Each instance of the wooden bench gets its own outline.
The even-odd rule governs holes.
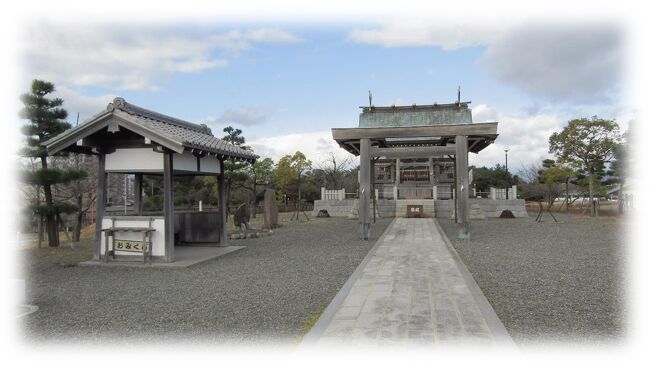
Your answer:
[[[115,261],[115,251],[136,252],[141,252],[143,255],[143,262],[146,263],[148,258],[150,264],[152,261],[152,232],[156,231],[152,227],[152,223],[153,219],[149,219],[148,227],[115,227],[115,218],[111,218],[111,227],[103,229],[105,240],[104,244],[105,248],[104,253],[104,262],[108,262],[109,253]],[[115,232],[133,232],[142,234],[142,240],[121,240],[115,238]],[[113,249],[109,251],[109,240],[112,236]]]

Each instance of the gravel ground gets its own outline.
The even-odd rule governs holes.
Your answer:
[[[624,335],[625,305],[624,280],[625,228],[628,223],[615,218],[590,219],[563,214],[556,214],[563,223],[550,223],[547,219],[542,223],[534,223],[534,217],[513,219],[490,219],[472,222],[472,242],[459,242],[456,238],[457,233],[455,223],[447,219],[438,219],[476,281],[513,338],[517,343],[572,342],[596,342],[618,340]]]
[[[297,342],[303,333],[303,327],[327,306],[391,221],[381,219],[373,228],[370,241],[362,241],[357,238],[357,221],[340,218],[329,218],[300,223],[290,222],[275,231],[275,235],[256,239],[238,240],[232,244],[248,246],[243,249],[187,269],[111,268],[69,266],[70,259],[54,258],[38,250],[23,250],[25,274],[28,283],[27,297],[30,303],[40,308],[36,313],[23,318],[23,335],[27,340],[64,342],[107,340],[161,341],[165,343],[170,341],[247,342]],[[84,248],[78,248],[63,256],[82,257]]]

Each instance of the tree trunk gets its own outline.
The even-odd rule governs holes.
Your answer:
[[[569,191],[569,181],[568,178],[565,182],[565,198],[566,210],[568,213],[569,209],[570,200]]]
[[[225,193],[226,198],[224,202],[222,203],[223,207],[224,210],[225,208],[226,216],[226,222],[228,222],[229,215],[229,211],[228,207],[229,205],[228,203],[230,199],[230,182],[226,182],[226,189],[225,187],[226,195]]]
[[[50,184],[44,184],[43,188],[45,200],[48,211],[46,214],[46,229],[48,237],[48,243],[49,247],[59,247],[59,240],[57,223],[55,215],[53,211],[54,209],[52,187]],[[47,171],[47,159],[44,155],[41,159],[42,169]]]
[[[80,180],[77,180],[76,184],[77,202],[78,207],[76,224],[74,228],[73,235],[73,241],[76,242],[80,241],[80,233],[82,225],[83,213],[83,205],[82,207],[83,199],[83,194]],[[80,155],[76,153],[75,158],[75,169],[79,171],[80,159]],[[78,126],[78,119],[77,124]]]
[[[254,181],[253,186],[253,207],[252,212],[253,210],[252,217],[255,218],[256,218],[257,197],[256,192],[256,184]]]
[[[590,208],[589,206],[590,212],[590,214],[593,218],[595,215],[595,209],[593,193],[593,173],[590,168],[589,173],[589,198]]]
[[[38,247],[42,249],[42,244],[44,237],[43,220],[43,216],[39,216],[38,225]],[[37,193],[36,200],[36,206],[40,206],[40,186],[36,186],[36,195]]]
[[[82,227],[83,211],[82,202],[83,204],[83,195],[80,191],[77,197],[77,203],[79,208],[77,212],[77,219],[73,234],[73,241],[76,242],[80,241],[80,232]]]
[[[298,194],[297,209],[296,216],[298,221],[300,220],[299,215],[301,211],[301,188],[300,175],[299,173],[298,180]]]

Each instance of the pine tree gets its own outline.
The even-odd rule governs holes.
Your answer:
[[[57,184],[65,184],[87,176],[83,171],[73,170],[65,170],[48,167],[48,157],[47,152],[42,143],[63,132],[72,126],[64,120],[67,116],[66,110],[62,108],[63,100],[59,98],[47,98],[47,95],[55,92],[55,87],[51,82],[33,79],[30,92],[19,96],[24,105],[18,116],[29,121],[22,127],[21,131],[26,137],[26,147],[20,151],[23,156],[40,160],[41,168],[34,171],[24,171],[23,178],[26,183],[41,186],[44,193],[45,204],[33,205],[32,209],[35,214],[45,218],[49,247],[59,247],[58,225],[61,213],[72,213],[78,208],[68,202],[55,202],[52,187]]]
[[[604,166],[614,158],[614,153],[621,140],[618,124],[614,121],[599,118],[595,116],[590,119],[583,118],[571,120],[562,131],[553,133],[549,139],[549,151],[557,156],[559,162],[568,164],[575,168],[584,170],[588,174],[590,210],[592,217],[597,214],[594,198],[594,190],[599,182],[595,182],[595,178],[599,178],[604,170]]]
[[[248,163],[239,161],[228,160],[224,161],[226,193],[226,209],[228,209],[228,205],[230,201],[231,192],[234,186],[240,186],[244,184],[248,177],[246,170]],[[250,147],[245,145],[245,138],[242,134],[242,130],[233,128],[232,126],[227,126],[222,131],[226,133],[222,138],[222,140],[246,150],[250,150]]]

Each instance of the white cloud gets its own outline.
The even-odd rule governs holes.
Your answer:
[[[64,101],[63,108],[69,112],[68,121],[75,125],[77,113],[79,113],[80,123],[106,109],[107,105],[115,98],[115,95],[109,94],[104,94],[96,96],[90,96],[84,95],[70,88],[63,86],[57,86],[56,89],[55,96],[63,99]]]
[[[219,67],[225,67],[230,63],[224,59],[218,59],[210,60],[199,58],[180,62],[167,62],[164,67],[165,70],[171,72],[190,73],[194,73],[202,71],[207,69]]]
[[[499,135],[496,142],[477,154],[470,154],[470,163],[479,166],[493,166],[497,164],[505,165],[505,148],[509,148],[508,157],[508,163],[510,171],[515,173],[524,166],[533,163],[552,157],[548,150],[548,139],[553,132],[559,131],[566,125],[567,121],[555,114],[540,114],[532,116],[519,116],[502,113],[486,105],[479,105],[474,110],[478,110],[478,114],[473,112],[475,122],[479,121],[484,122],[495,121],[499,123],[498,130]]]
[[[59,84],[106,87],[124,90],[154,90],[160,87],[160,78],[173,73],[191,73],[227,66],[232,53],[252,48],[256,44],[288,44],[300,42],[299,38],[287,32],[278,29],[266,28],[243,31],[235,30],[222,33],[194,33],[181,29],[124,25],[65,25],[49,23],[40,23],[27,27],[23,39],[22,60],[25,67],[24,71],[29,78],[40,77]]]
[[[504,29],[490,26],[474,24],[469,25],[463,24],[453,24],[438,20],[423,20],[405,19],[400,21],[396,21],[377,28],[363,29],[355,29],[349,34],[348,39],[353,42],[390,47],[421,46],[437,46],[447,50],[454,50],[460,48],[487,44]]]
[[[568,25],[547,24],[514,28],[511,32],[505,33],[490,44],[480,60],[494,77],[509,84],[513,85],[530,94],[556,102],[598,103],[609,100],[610,94],[616,90],[620,82],[623,61],[622,38],[619,29],[608,25]]]
[[[473,108],[472,109],[472,118],[473,122],[490,122],[495,121],[498,114],[496,110],[490,107],[485,104],[480,104]]]
[[[483,45],[486,49],[479,61],[492,76],[531,95],[551,102],[593,104],[610,101],[611,96],[619,91],[623,61],[623,39],[621,29],[610,24],[558,24],[553,22],[529,24],[474,22],[466,24],[442,22],[433,19],[428,21],[416,20],[403,20],[368,29],[354,29],[348,36],[348,40],[359,43],[390,47],[434,46],[447,50]]]
[[[285,155],[291,155],[298,151],[302,152],[312,161],[313,167],[324,160],[332,153],[342,160],[351,156],[348,152],[339,147],[337,143],[332,138],[331,131],[325,131],[302,133],[297,133],[268,137],[259,138],[247,141],[254,151],[263,158],[270,157],[276,162]]]
[[[226,109],[220,117],[210,117],[206,118],[208,123],[216,123],[228,125],[231,124],[235,124],[243,126],[249,126],[262,124],[268,120],[273,113],[270,109],[260,106],[250,107],[232,108]]]

